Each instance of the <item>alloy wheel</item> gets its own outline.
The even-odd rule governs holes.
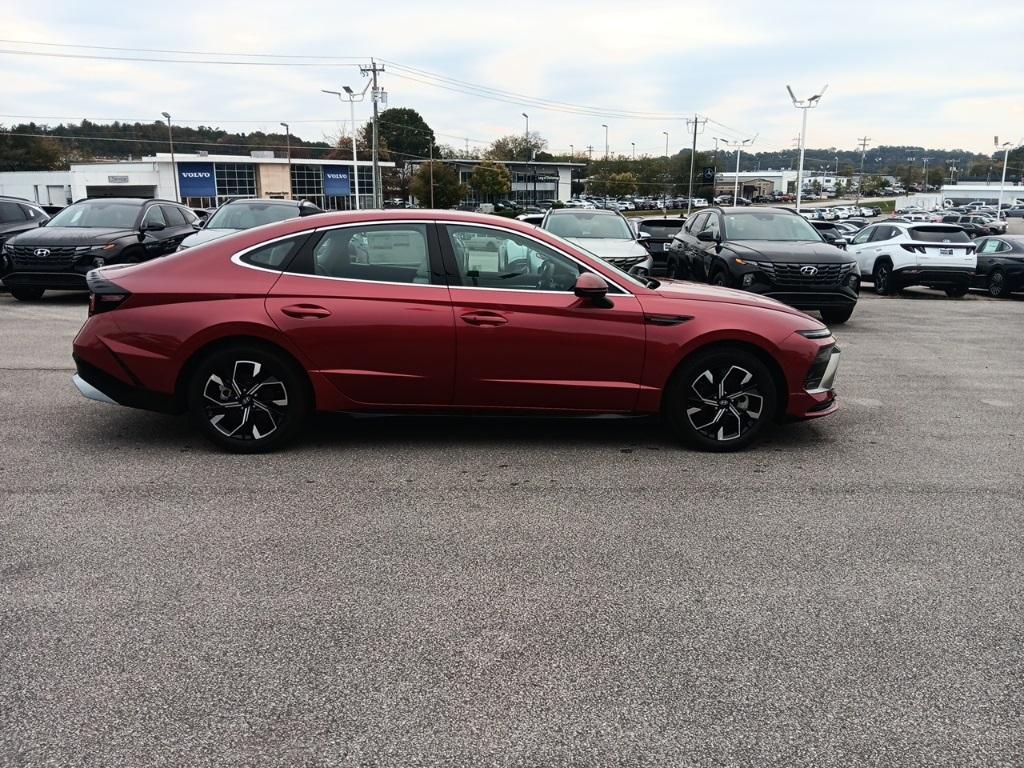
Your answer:
[[[261,362],[249,360],[235,360],[229,370],[218,370],[210,372],[203,387],[203,408],[210,425],[224,437],[240,441],[254,441],[268,438],[280,429],[288,415],[289,395],[287,387],[272,368]]]
[[[1005,277],[1002,271],[996,270],[991,276],[989,282],[989,292],[992,297],[1000,298],[1004,296],[1006,292],[1006,284]]]
[[[756,425],[764,412],[765,398],[758,387],[753,373],[739,365],[732,365],[727,368],[705,369],[691,382],[687,400],[686,414],[692,428],[708,439],[720,442],[728,442],[742,437]]]

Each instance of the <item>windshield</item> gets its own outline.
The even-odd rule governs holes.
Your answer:
[[[130,229],[134,227],[140,208],[139,204],[123,202],[89,201],[69,206],[52,218],[46,226],[55,227],[104,228]]]
[[[574,249],[580,251],[601,262],[603,266],[609,269],[615,274],[617,278],[636,286],[645,287],[649,287],[648,283],[637,278],[631,275],[617,267],[588,249],[575,242],[570,242],[562,240],[563,247],[571,251]],[[556,235],[556,240],[561,238]]]
[[[966,232],[959,228],[947,227],[916,227],[909,230],[910,237],[915,241],[941,243],[959,243],[970,242],[970,239]]]
[[[570,213],[561,212],[549,216],[546,229],[553,234],[566,238],[621,239],[633,239],[629,226],[619,215],[613,215],[583,211],[574,211]]]
[[[789,213],[767,212],[756,212],[730,213],[724,216],[726,233],[728,240],[802,241],[818,241],[822,239],[815,228],[801,216]]]
[[[291,205],[271,204],[262,202],[229,203],[221,207],[211,216],[205,227],[207,229],[222,229],[243,230],[266,224],[274,223],[299,216],[299,209]]]
[[[680,231],[684,223],[684,220],[667,220],[663,221],[647,221],[639,223],[639,231],[650,235],[656,238],[671,238]]]

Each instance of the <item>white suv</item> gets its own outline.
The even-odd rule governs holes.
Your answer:
[[[912,285],[922,285],[944,290],[948,296],[957,298],[966,295],[977,266],[976,246],[964,230],[956,225],[931,223],[913,223],[889,221],[868,226],[854,237],[847,249],[857,260],[863,278],[873,280],[875,292],[882,295],[898,292],[901,288]]]

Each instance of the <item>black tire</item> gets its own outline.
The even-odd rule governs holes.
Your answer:
[[[724,287],[731,287],[731,279],[727,272],[723,269],[719,268],[714,271],[709,282],[713,285]]]
[[[13,297],[19,301],[32,302],[40,300],[44,294],[45,289],[36,287],[11,287],[10,291]]]
[[[688,446],[704,451],[725,452],[741,450],[759,438],[774,420],[778,404],[776,384],[767,366],[751,353],[738,347],[718,346],[698,353],[683,362],[671,379],[665,393],[664,415],[676,436]]]
[[[886,260],[881,260],[875,266],[872,275],[875,293],[879,295],[889,295],[899,291],[895,287],[892,272],[892,266],[890,262]]]
[[[989,295],[994,298],[1007,298],[1010,293],[1009,285],[1004,272],[1000,269],[996,269],[990,275],[987,288]]]
[[[949,298],[963,298],[969,291],[969,283],[964,283],[953,286],[949,286],[944,289],[944,291]]]
[[[204,355],[192,365],[186,385],[187,402],[190,414],[205,437],[220,448],[237,453],[258,453],[274,450],[293,438],[303,427],[311,409],[310,395],[304,375],[288,357],[274,349],[253,344],[239,344],[214,350]]]
[[[826,308],[821,310],[821,315],[824,322],[828,325],[837,325],[842,324],[848,321],[854,312],[854,306],[843,308]]]

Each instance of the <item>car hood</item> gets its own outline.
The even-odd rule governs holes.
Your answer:
[[[193,247],[229,235],[234,234],[243,230],[237,229],[219,229],[204,229],[187,236],[181,243],[181,248]]]
[[[799,263],[845,263],[855,261],[848,253],[837,247],[824,242],[804,241],[793,241],[731,240],[723,243],[723,250],[727,250],[742,258],[776,262]]]
[[[43,226],[20,234],[8,241],[12,244],[44,247],[49,246],[81,246],[107,243],[118,238],[135,236],[136,232],[128,229],[106,228],[58,227]]]
[[[778,311],[800,317],[806,317],[805,313],[781,302],[771,298],[739,290],[672,279],[659,279],[659,286],[654,290],[661,296],[672,299],[721,302],[749,306]]]
[[[601,258],[608,259],[647,257],[647,250],[636,240],[605,239],[599,238],[565,238],[573,243]]]

